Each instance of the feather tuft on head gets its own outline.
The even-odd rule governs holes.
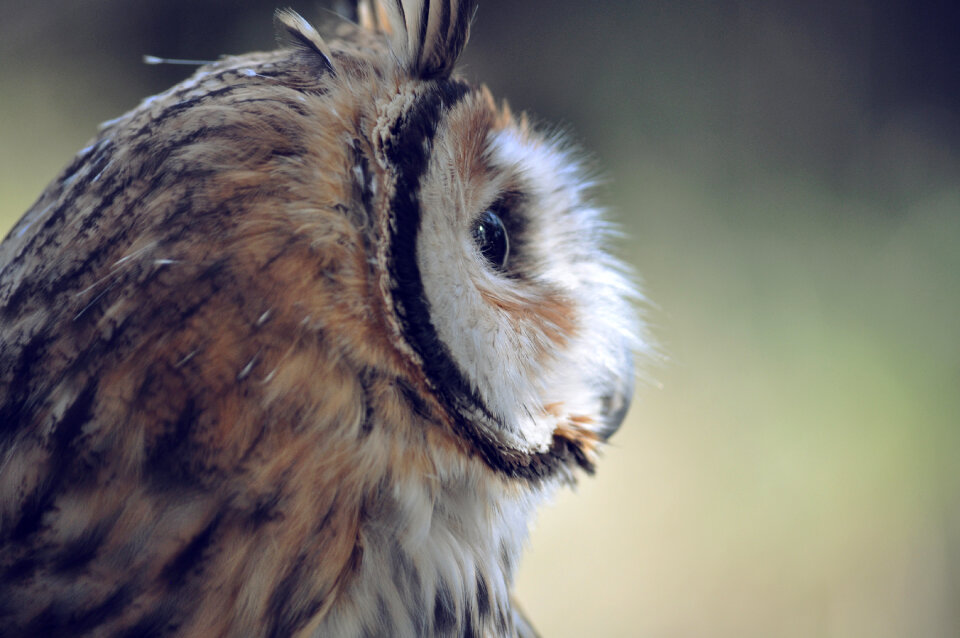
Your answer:
[[[412,76],[422,79],[446,78],[451,74],[458,58],[468,40],[470,23],[476,7],[476,0],[384,0],[375,8],[369,8],[369,3],[361,3],[361,16],[364,5],[368,6],[366,23],[379,29],[390,37],[395,53]]]
[[[317,54],[323,59],[328,70],[336,74],[332,53],[330,47],[312,25],[300,15],[291,9],[277,9],[274,16],[278,39],[288,42],[294,46]]]

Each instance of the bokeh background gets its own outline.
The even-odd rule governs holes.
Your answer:
[[[671,2],[482,0],[462,70],[542,121],[558,124],[586,149],[606,180],[597,195],[626,231],[619,249],[641,275],[649,301],[644,310],[664,357],[647,363],[631,415],[594,477],[565,492],[538,519],[518,581],[518,597],[545,636],[766,637],[960,637],[960,52],[960,24],[954,3],[856,0]],[[188,75],[189,68],[143,66],[142,54],[213,60],[217,55],[273,47],[272,0],[49,0],[34,3],[0,0],[0,234],[6,230],[103,122]],[[319,4],[297,1],[291,5],[313,20],[324,20]]]

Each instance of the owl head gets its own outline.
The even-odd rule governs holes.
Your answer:
[[[494,469],[511,476],[542,477],[559,472],[566,477],[573,464],[592,470],[595,447],[619,428],[633,389],[632,352],[643,344],[628,301],[635,293],[621,266],[606,250],[611,229],[589,197],[590,182],[570,147],[555,135],[545,135],[495,102],[485,87],[472,85],[452,72],[467,38],[474,2],[386,2],[373,7],[361,2],[359,14],[365,29],[384,38],[382,47],[353,51],[325,43],[310,26],[290,12],[277,14],[280,22],[324,76],[332,91],[361,92],[354,148],[359,148],[352,173],[369,244],[375,251],[377,291],[384,325],[414,382],[443,421]]]

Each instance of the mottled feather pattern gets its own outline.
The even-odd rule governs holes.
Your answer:
[[[487,93],[450,74],[468,36],[474,2],[397,2],[359,4],[360,26],[343,21],[327,41],[295,13],[278,13],[278,24],[293,43],[276,51],[224,58],[103,127],[0,244],[0,631],[3,636],[511,636],[533,632],[510,599],[511,582],[534,509],[580,467],[592,472],[598,447],[619,423],[630,393],[630,349],[637,346],[625,281],[605,255],[599,236],[583,243],[552,229],[555,221],[577,225],[585,238],[595,216],[576,181],[560,183],[569,161]],[[515,245],[509,274],[490,271],[469,237],[473,218],[489,206],[500,212]],[[587,288],[596,293],[595,305],[578,301]]]

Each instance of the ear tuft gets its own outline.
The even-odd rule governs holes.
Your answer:
[[[423,79],[432,79],[449,77],[469,37],[469,28],[476,6],[476,0],[381,0],[376,8],[369,11],[371,19],[367,22],[390,37],[395,53],[412,76]],[[364,1],[361,6],[370,4]]]
[[[275,27],[281,44],[288,43],[296,47],[319,55],[327,69],[332,73],[336,74],[331,50],[322,37],[310,23],[292,9],[278,9],[275,13]]]

